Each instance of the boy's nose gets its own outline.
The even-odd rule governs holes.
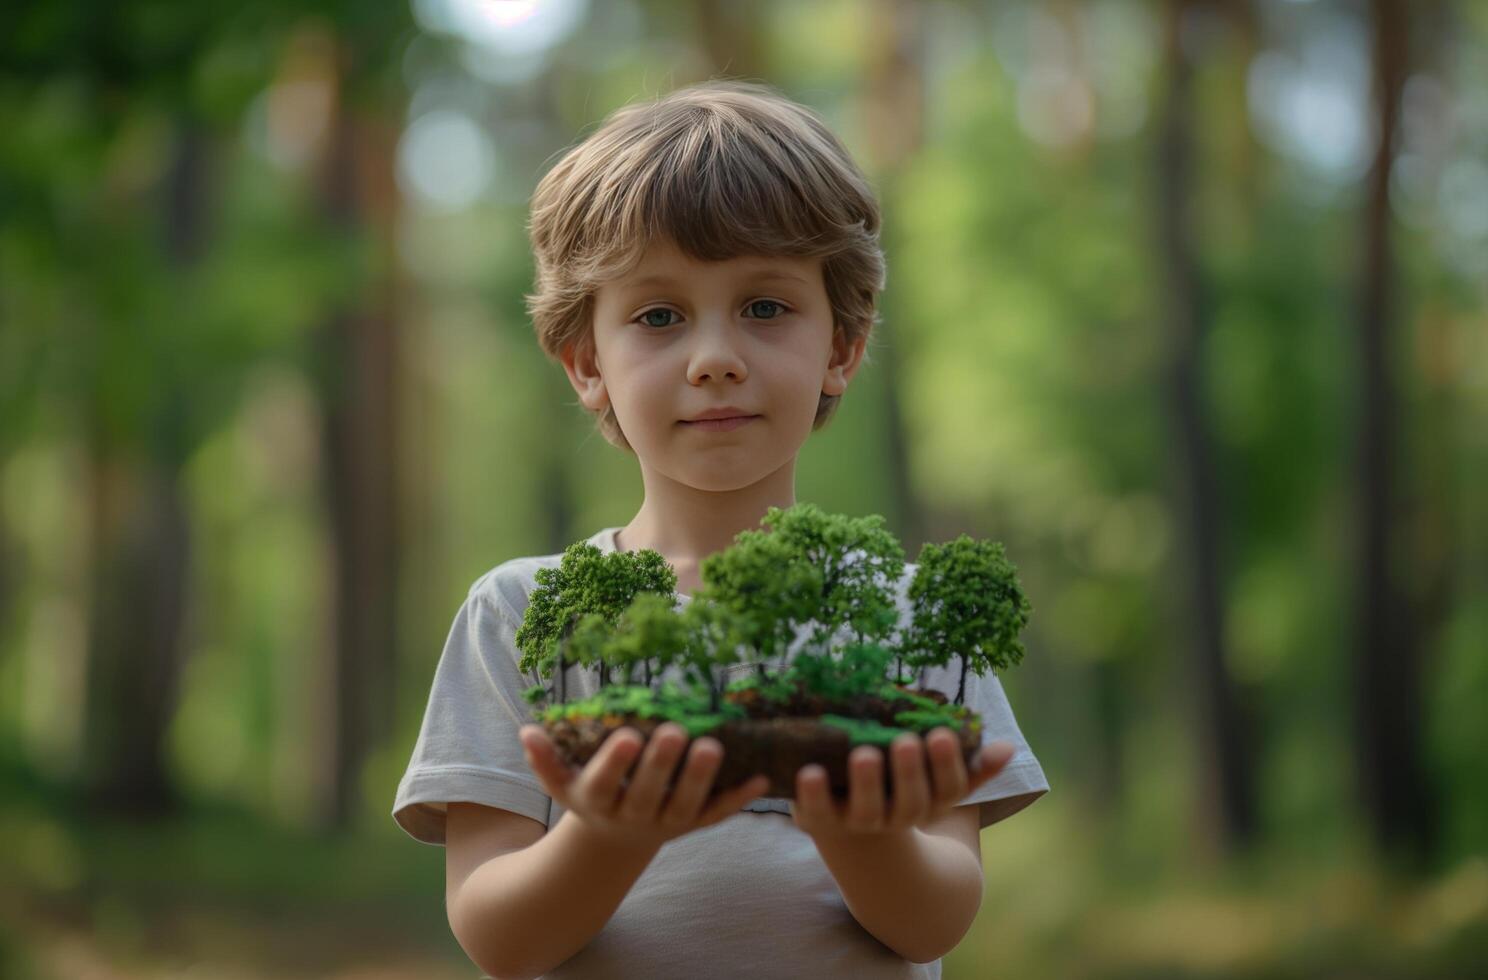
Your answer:
[[[747,374],[747,369],[728,327],[720,329],[702,329],[697,332],[688,369],[689,381],[695,385],[705,379],[728,378],[741,381]]]

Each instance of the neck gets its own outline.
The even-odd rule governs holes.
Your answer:
[[[794,456],[785,465],[751,486],[721,491],[700,490],[642,466],[645,495],[640,511],[616,536],[617,551],[656,550],[678,571],[693,570],[707,557],[730,546],[740,531],[760,529],[760,523],[771,506],[787,509],[794,504]]]

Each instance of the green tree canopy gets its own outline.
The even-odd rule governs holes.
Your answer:
[[[529,606],[514,639],[522,655],[518,665],[523,671],[536,670],[546,676],[556,663],[561,675],[565,654],[560,644],[568,639],[585,615],[598,616],[598,623],[586,626],[586,634],[602,625],[612,629],[639,593],[650,592],[673,597],[677,576],[659,553],[649,550],[605,554],[588,542],[577,542],[566,549],[557,568],[538,569],[534,577],[537,585],[529,598]],[[597,636],[589,636],[583,647],[586,656],[598,656]]]
[[[771,530],[740,532],[733,546],[706,559],[701,566],[705,597],[754,620],[756,627],[748,642],[763,659],[783,658],[801,625],[815,623],[808,642],[822,648],[845,625],[859,641],[885,637],[897,621],[893,590],[905,567],[903,547],[887,529],[881,514],[857,518],[824,512],[812,503],[799,503],[788,509],[770,508],[761,524]]]
[[[1016,569],[1006,557],[1002,543],[978,540],[964,534],[945,544],[925,543],[908,593],[914,616],[903,640],[906,662],[914,666],[945,665],[953,655],[962,658],[962,668],[955,703],[963,703],[967,669],[980,675],[989,670],[1002,670],[1020,662],[1025,652],[1019,637],[1032,609],[1017,580]]]

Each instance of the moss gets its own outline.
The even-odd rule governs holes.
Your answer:
[[[917,709],[931,711],[940,710],[944,707],[933,699],[923,695],[908,692],[890,683],[884,683],[876,693],[883,699],[892,703],[900,703],[907,702]]]
[[[904,733],[904,729],[888,727],[873,721],[828,714],[823,714],[820,722],[847,731],[852,745],[868,744],[885,747],[891,744],[894,738]]]
[[[963,726],[963,719],[945,710],[907,710],[897,712],[894,717],[897,723],[920,732],[927,732],[939,726],[945,726],[954,731],[959,731]]]
[[[709,732],[729,721],[731,716],[720,712],[716,714],[698,715],[691,715],[669,718],[685,728],[689,738],[696,738]]]
[[[795,675],[788,669],[782,673],[769,674],[762,678],[755,672],[729,682],[724,688],[724,692],[735,693],[753,690],[758,691],[761,699],[768,703],[777,704],[785,704],[791,701],[800,690],[800,685]]]
[[[794,698],[800,689],[800,685],[795,677],[788,673],[784,675],[772,675],[759,685],[761,695],[766,701],[778,704],[787,703]]]
[[[695,729],[707,731],[732,718],[743,718],[747,713],[739,706],[723,703],[716,712],[709,712],[708,695],[680,689],[668,681],[659,691],[640,685],[610,685],[588,698],[549,707],[538,714],[543,721],[631,715],[643,718],[657,718],[678,723],[691,732]]]

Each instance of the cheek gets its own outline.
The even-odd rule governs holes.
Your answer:
[[[814,408],[820,395],[821,384],[825,370],[825,363],[817,349],[798,349],[792,350],[778,359],[771,373],[777,382],[777,390],[793,401],[809,402]]]
[[[665,367],[655,358],[616,362],[611,383],[612,396],[618,399],[632,414],[648,417],[655,414],[671,412],[670,396],[676,387],[675,382],[667,383],[668,373]]]

